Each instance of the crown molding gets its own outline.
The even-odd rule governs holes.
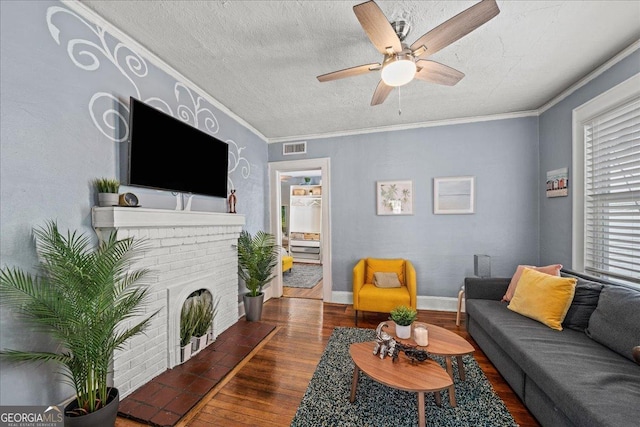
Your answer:
[[[583,78],[569,87],[551,100],[545,104],[538,108],[538,114],[540,115],[560,102],[565,99],[579,89],[596,78],[633,53],[640,48],[640,40],[637,40],[600,66]]]
[[[535,116],[539,116],[536,109],[531,111],[526,111],[491,115],[460,118],[398,125],[383,126],[358,129],[353,130],[301,135],[289,137],[269,138],[268,143],[292,142],[297,141],[358,135],[374,133],[397,131],[421,128],[444,126],[480,122],[500,120]]]
[[[78,0],[61,0],[62,3],[89,21],[104,28],[110,34],[137,51],[141,55],[170,76],[194,89],[201,96],[215,107],[261,139],[261,140],[268,143],[268,138],[255,128],[201,88],[192,81],[173,68],[168,64],[134,39]]]

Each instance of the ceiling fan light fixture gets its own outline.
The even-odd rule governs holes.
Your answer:
[[[411,55],[399,54],[390,57],[386,60],[381,73],[381,78],[386,85],[395,87],[402,86],[413,80],[416,72],[416,65],[413,59],[409,56]]]

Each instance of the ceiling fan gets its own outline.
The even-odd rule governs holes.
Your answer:
[[[500,11],[495,0],[484,0],[467,9],[428,32],[418,39],[409,47],[404,41],[410,29],[406,21],[389,22],[377,4],[372,0],[353,7],[354,13],[374,46],[384,57],[382,63],[373,63],[361,65],[317,76],[319,82],[325,82],[381,70],[381,79],[370,102],[372,106],[382,104],[394,87],[405,85],[415,78],[428,82],[452,86],[456,84],[464,77],[464,73],[426,58],[455,42],[498,15]]]

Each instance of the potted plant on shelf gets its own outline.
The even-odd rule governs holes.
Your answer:
[[[417,310],[402,305],[394,308],[390,313],[390,318],[395,322],[396,326],[396,334],[398,338],[405,339],[409,339],[411,336],[411,325],[417,318]]]
[[[119,193],[120,182],[115,179],[103,178],[99,178],[94,181],[95,186],[98,193],[98,203],[100,207],[115,206],[119,204],[119,198],[118,191]]]
[[[239,274],[249,292],[243,296],[243,299],[247,321],[260,321],[264,299],[263,287],[271,281],[275,276],[273,272],[278,262],[279,247],[276,243],[275,235],[262,231],[258,231],[253,237],[247,230],[243,230],[238,240],[238,260]]]
[[[35,230],[36,248],[40,262],[40,274],[36,276],[14,268],[3,268],[0,272],[0,303],[13,309],[37,330],[47,333],[58,342],[61,350],[57,352],[37,351],[1,350],[1,356],[15,362],[57,362],[63,368],[61,373],[75,389],[75,400],[65,407],[65,426],[111,426],[115,424],[119,400],[118,389],[109,386],[107,379],[114,350],[121,348],[128,339],[144,331],[156,312],[140,321],[134,321],[133,317],[144,313],[144,302],[149,290],[138,283],[148,274],[148,270],[130,270],[132,258],[140,248],[140,243],[130,238],[118,240],[114,234],[94,248],[89,237],[75,232],[60,233],[55,222],[49,222],[46,226]]]

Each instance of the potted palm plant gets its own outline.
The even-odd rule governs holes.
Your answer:
[[[238,242],[238,258],[239,276],[243,280],[248,291],[243,297],[246,317],[247,321],[258,321],[261,319],[262,307],[264,299],[263,287],[271,281],[275,276],[273,272],[278,263],[279,249],[274,235],[263,231],[259,231],[253,236],[244,229],[240,235]]]
[[[416,320],[417,316],[417,311],[409,307],[401,305],[394,308],[390,313],[390,318],[395,322],[396,326],[396,334],[398,338],[407,339],[411,337],[411,324]]]
[[[37,330],[47,333],[59,343],[60,352],[1,350],[0,355],[12,361],[21,362],[55,362],[61,365],[61,373],[75,389],[75,399],[65,409],[65,426],[114,426],[116,418],[119,400],[118,389],[109,386],[107,380],[113,353],[130,338],[144,331],[156,312],[138,322],[131,319],[144,313],[144,303],[149,289],[138,284],[149,271],[129,269],[133,258],[140,248],[140,243],[130,238],[118,240],[114,234],[95,248],[89,237],[75,232],[60,233],[55,222],[49,222],[46,226],[35,230],[36,248],[40,262],[40,273],[36,275],[26,273],[17,268],[3,268],[0,272],[0,303],[13,309]]]
[[[114,206],[119,204],[119,197],[118,193],[119,191],[120,183],[117,179],[102,178],[94,180],[94,184],[98,193],[98,198],[99,206],[102,207]]]

